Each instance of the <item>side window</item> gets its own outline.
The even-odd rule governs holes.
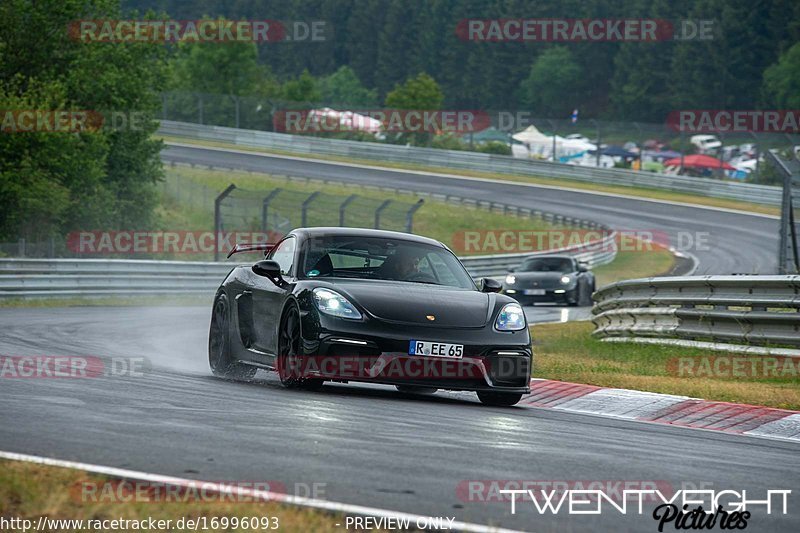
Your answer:
[[[291,272],[295,253],[296,240],[293,236],[283,241],[275,248],[270,256],[270,259],[275,261],[280,265],[282,274],[287,275]]]

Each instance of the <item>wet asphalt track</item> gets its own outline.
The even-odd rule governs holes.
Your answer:
[[[493,408],[481,406],[471,393],[439,393],[433,397],[408,398],[388,388],[330,384],[317,393],[284,390],[272,375],[260,372],[256,384],[234,383],[212,378],[206,368],[205,347],[210,311],[202,307],[115,308],[77,307],[50,309],[0,309],[0,351],[5,354],[99,355],[105,357],[146,357],[152,365],[146,375],[82,379],[0,379],[0,449],[64,459],[207,480],[271,481],[292,491],[296,484],[324,483],[324,499],[424,514],[455,516],[459,519],[535,531],[656,531],[652,518],[608,512],[599,517],[541,516],[525,505],[513,517],[507,504],[462,501],[457,490],[463,480],[638,480],[717,489],[795,489],[788,517],[755,515],[749,531],[796,531],[800,528],[799,445],[771,440],[609,419],[536,408]]]
[[[535,531],[657,531],[652,517],[606,512],[601,516],[538,515],[527,503],[511,515],[508,504],[463,501],[457,489],[464,480],[597,480],[658,481],[680,486],[754,491],[758,496],[768,489],[793,489],[788,516],[755,512],[748,531],[800,531],[800,446],[791,443],[531,408],[492,408],[481,406],[472,394],[440,393],[432,397],[404,397],[389,388],[328,384],[318,393],[287,391],[265,372],[252,385],[212,379],[206,367],[206,347],[209,307],[0,309],[0,355],[97,355],[103,357],[147,357],[151,367],[145,375],[82,379],[1,379],[0,449],[198,479],[268,481],[292,491],[295,484],[324,483],[324,499]],[[377,171],[347,170],[285,160],[238,155],[224,163],[281,173],[338,177],[371,183],[392,180],[393,185],[477,197],[491,193],[496,201],[588,217],[623,228],[704,229],[712,232],[713,250],[696,252],[703,271],[716,273],[766,271],[773,268],[777,221],[742,215],[501,184],[456,181]],[[220,153],[169,148],[165,157],[220,164]],[[528,310],[534,319],[560,319],[560,308]]]

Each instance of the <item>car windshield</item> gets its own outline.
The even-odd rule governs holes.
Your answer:
[[[370,237],[336,236],[321,237],[307,240],[302,265],[301,277],[312,278],[327,278],[332,277],[389,280],[438,285],[467,289],[476,289],[475,283],[456,257],[448,250],[440,247],[399,239]]]
[[[523,263],[519,269],[519,271],[528,272],[553,272],[566,273],[574,271],[572,260],[564,258],[536,258],[527,260]]]

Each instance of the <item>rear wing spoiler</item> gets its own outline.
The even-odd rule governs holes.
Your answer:
[[[236,243],[226,257],[229,258],[233,255],[237,253],[245,253],[249,252],[262,251],[266,254],[274,248],[275,244],[271,243]]]

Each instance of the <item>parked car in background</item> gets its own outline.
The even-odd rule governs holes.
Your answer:
[[[696,147],[699,153],[703,154],[714,153],[722,147],[722,144],[716,136],[712,135],[693,135],[690,139],[691,144]]]

